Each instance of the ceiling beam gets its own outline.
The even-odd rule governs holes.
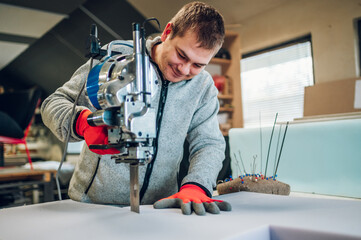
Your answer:
[[[0,0],[0,3],[3,3],[16,6],[28,8],[37,10],[41,10],[46,12],[62,14],[66,14],[67,15],[74,11],[74,10],[78,8],[78,6],[86,2],[86,0],[64,0],[60,1],[38,0]]]
[[[12,35],[13,34],[0,33],[0,41],[10,42],[17,43],[31,44],[33,43],[38,39],[36,38],[26,36]]]

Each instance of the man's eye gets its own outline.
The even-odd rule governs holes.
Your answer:
[[[203,66],[195,64],[194,66],[197,68],[201,68]]]
[[[179,57],[183,59],[185,59],[185,57],[179,53],[178,52]]]

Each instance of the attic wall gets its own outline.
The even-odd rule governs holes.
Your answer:
[[[354,24],[354,19],[361,17],[361,0],[293,0],[274,8],[264,13],[250,18],[244,21],[239,31],[241,35],[241,52],[246,53],[261,49],[303,36],[311,33],[313,50],[315,82],[316,84],[326,82],[352,78],[359,76],[359,71],[357,55],[358,50]]]

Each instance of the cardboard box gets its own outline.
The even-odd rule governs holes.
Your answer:
[[[360,80],[361,78],[357,78],[353,79],[349,79],[318,84],[313,86],[305,87],[304,102],[304,116],[311,116],[318,115],[333,114],[355,112],[360,112],[361,109],[355,109],[355,88],[356,80]]]

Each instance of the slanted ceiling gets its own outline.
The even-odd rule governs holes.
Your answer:
[[[36,85],[42,88],[45,96],[53,92],[70,78],[74,71],[87,60],[84,56],[87,39],[89,35],[91,23],[97,23],[99,36],[102,45],[116,39],[132,39],[132,33],[131,26],[132,22],[143,22],[145,17],[157,17],[160,21],[162,29],[181,6],[192,0],[101,0],[64,0],[60,1],[38,0],[0,0],[0,84],[7,89],[13,88],[18,89],[26,88]],[[279,7],[291,0],[204,0],[209,4],[213,6],[223,14],[227,28],[240,28],[243,21],[263,13],[273,8]],[[157,32],[153,25],[148,25],[147,33],[151,34]]]
[[[60,86],[67,81],[78,67],[87,61],[85,57],[87,39],[89,35],[91,24],[95,23],[98,27],[98,35],[102,45],[116,39],[132,39],[132,32],[131,23],[136,22],[143,22],[144,18],[135,8],[126,1],[120,0],[116,1],[108,0],[69,0],[63,1],[29,0],[0,0],[0,84],[7,88],[19,89],[26,88],[36,85],[42,88],[45,96],[53,92]],[[153,26],[149,25],[146,31],[150,34],[158,31]]]

